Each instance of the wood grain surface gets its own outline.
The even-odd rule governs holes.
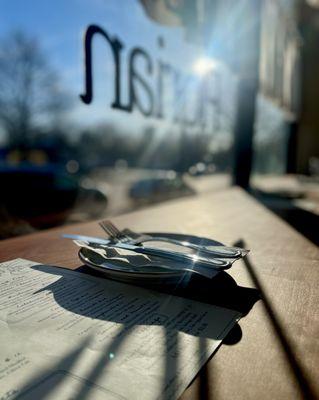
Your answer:
[[[142,231],[176,232],[213,238],[232,245],[240,240],[251,250],[248,260],[237,262],[226,277],[233,284],[224,287],[221,279],[209,288],[197,283],[198,295],[206,290],[206,298],[212,297],[214,304],[222,304],[221,297],[230,307],[245,306],[243,297],[238,297],[238,293],[249,293],[243,288],[256,288],[261,299],[253,303],[236,328],[183,394],[181,399],[286,399],[319,398],[319,249],[237,187],[219,192],[174,201],[114,218],[119,227],[128,227]],[[74,269],[80,266],[76,248],[72,242],[61,238],[61,233],[80,233],[88,235],[104,235],[97,222],[54,229],[0,242],[0,262],[19,257]],[[234,293],[232,304],[229,299]]]

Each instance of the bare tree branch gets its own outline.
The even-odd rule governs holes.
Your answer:
[[[0,41],[0,123],[7,135],[8,142],[14,145],[20,146],[26,144],[33,132],[35,128],[39,123],[50,122],[59,116],[62,112],[66,110],[70,104],[68,96],[60,89],[59,80],[58,76],[48,64],[41,50],[37,41],[20,32],[17,32],[10,35]]]

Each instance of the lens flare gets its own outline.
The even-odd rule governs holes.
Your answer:
[[[198,59],[197,59],[193,65],[193,71],[198,75],[202,76],[207,74],[216,68],[216,63],[213,59],[206,57],[202,57]]]

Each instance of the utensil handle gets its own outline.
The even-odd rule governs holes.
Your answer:
[[[112,242],[108,239],[104,239],[104,238],[88,236],[84,235],[74,234],[62,234],[62,238],[74,240],[80,240],[88,242],[97,244],[106,245],[110,244]]]

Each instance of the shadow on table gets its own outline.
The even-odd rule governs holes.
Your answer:
[[[272,305],[263,286],[260,281],[256,272],[256,269],[252,263],[249,256],[246,256],[243,260],[245,266],[249,274],[254,285],[258,289],[265,309],[274,331],[282,348],[288,364],[290,366],[291,372],[297,384],[298,384],[301,397],[308,400],[312,399],[315,400],[317,397],[313,390],[309,381],[306,376],[304,371],[297,359],[294,353],[293,348],[288,339]],[[233,245],[239,247],[246,248],[247,244],[242,240],[240,240]]]
[[[199,331],[195,333],[189,329],[190,323],[186,325],[182,318],[192,318],[185,315],[177,314],[174,318],[157,313],[163,302],[151,299],[148,309],[130,321],[128,314],[123,321],[123,313],[109,311],[107,306],[105,311],[101,313],[101,308],[95,306],[97,299],[85,298],[85,283],[82,292],[84,297],[80,308],[78,299],[79,293],[74,285],[74,291],[71,290],[72,278],[70,278],[70,271],[44,265],[36,265],[31,268],[61,277],[57,281],[41,289],[41,291],[52,291],[55,300],[60,306],[74,314],[80,315],[94,319],[107,320],[120,323],[121,327],[111,342],[99,349],[101,356],[95,365],[87,375],[76,395],[76,399],[91,399],[92,391],[97,390],[94,384],[107,369],[111,363],[112,359],[111,355],[118,352],[126,339],[138,325],[162,325],[165,330],[165,368],[163,382],[163,389],[162,400],[175,398],[178,388],[173,378],[176,374],[178,366],[178,351],[173,358],[170,350],[173,346],[178,349],[178,332],[183,331],[189,334],[198,336],[198,346],[199,357],[207,352],[206,337]],[[183,298],[191,299],[234,310],[245,316],[259,298],[258,290],[238,286],[232,277],[223,271],[211,281],[200,277],[192,279],[186,287],[173,287],[160,291],[168,294],[165,307],[170,307],[178,301],[182,312],[187,313],[186,306],[183,302]],[[71,367],[77,363],[88,343],[84,341],[80,346],[48,371],[43,371],[29,381],[21,391],[21,395],[15,398],[25,400],[34,398],[31,387],[33,382],[40,382],[47,378],[50,371],[63,369],[64,373],[51,382],[50,390],[54,390],[62,381]],[[223,341],[230,345],[237,343],[242,337],[242,332],[237,322],[235,326]],[[222,333],[214,328],[209,337],[213,339],[220,340]],[[86,267],[81,267],[80,271],[96,275],[100,274]],[[110,399],[121,399],[118,395],[109,393]],[[180,297],[170,303],[171,295],[176,295]],[[204,400],[205,383],[203,383],[203,392],[201,396]],[[195,364],[200,362],[200,360],[194,360]],[[48,391],[47,385],[43,390]],[[120,300],[113,299],[116,303]],[[87,279],[83,281],[93,282]],[[221,312],[219,318],[223,318]],[[206,381],[206,390],[208,386]]]
[[[210,280],[195,274],[187,284],[178,284],[175,286],[162,286],[164,287],[145,285],[141,285],[142,288],[152,289],[160,292],[210,304],[216,306],[222,307],[240,312],[243,316],[247,315],[255,303],[261,298],[258,289],[243,287],[239,286],[233,278],[227,273],[223,271]],[[242,335],[240,326],[237,323],[222,342],[228,345],[235,344],[240,340]],[[76,271],[99,277],[104,278],[103,274],[86,266],[82,266]]]
[[[296,201],[304,198],[300,195],[295,197],[291,194],[289,197],[289,193],[272,192],[268,193],[254,189],[251,193],[255,198],[271,211],[284,220],[305,237],[319,247],[319,233],[318,229],[319,221],[319,217],[316,213],[300,207]]]

